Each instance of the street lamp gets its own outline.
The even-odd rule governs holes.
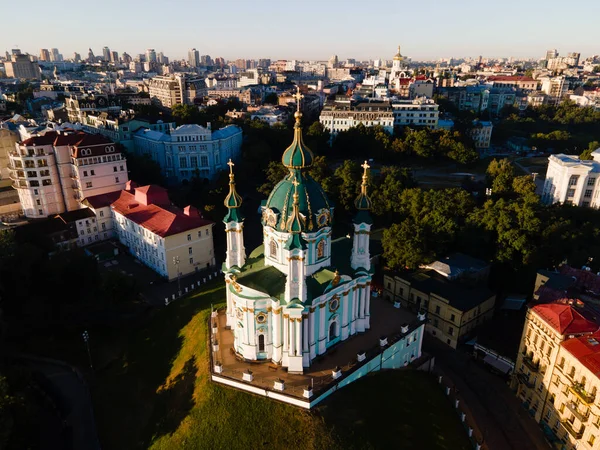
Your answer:
[[[180,260],[178,256],[174,256],[173,259],[173,263],[176,267],[177,272],[178,292],[178,296],[179,298],[182,294],[180,280],[180,272],[179,268]]]
[[[92,369],[93,371],[93,366],[92,361],[90,348],[89,343],[89,334],[87,330],[84,330],[83,334],[82,332],[82,337],[85,343],[88,355],[89,365],[91,370]]]

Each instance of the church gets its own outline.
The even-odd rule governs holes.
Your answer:
[[[365,161],[360,193],[355,201],[356,213],[353,220],[353,239],[332,240],[332,227],[335,207],[322,188],[308,173],[315,157],[303,141],[301,121],[300,102],[302,97],[298,91],[293,143],[283,152],[282,161],[288,172],[270,193],[262,212],[263,244],[246,256],[243,233],[244,219],[240,209],[243,200],[236,190],[233,163],[229,162],[230,172],[229,192],[224,202],[228,210],[224,220],[227,243],[227,253],[223,269],[226,285],[226,322],[234,337],[233,348],[238,357],[251,362],[265,361],[282,366],[290,373],[303,373],[313,360],[355,334],[364,332],[370,328],[370,290],[372,274],[369,245],[372,220],[370,215],[371,201],[368,195],[368,165]]]

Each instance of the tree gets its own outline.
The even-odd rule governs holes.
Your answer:
[[[263,102],[265,104],[278,105],[279,99],[278,100],[278,95],[275,93],[270,93],[266,95]]]
[[[191,105],[177,104],[172,107],[172,115],[178,125],[189,124],[200,124],[202,119],[200,112],[197,107]]]
[[[401,194],[405,189],[415,187],[416,183],[412,176],[412,172],[407,168],[403,168],[396,166],[383,166],[377,176],[371,178],[371,186],[372,212],[375,215],[385,217],[388,221],[398,216],[397,215]]]
[[[130,152],[125,152],[127,157],[128,167],[130,174],[130,179],[141,185],[155,184],[162,185],[164,182],[161,166],[147,154],[140,155]]]
[[[335,188],[337,195],[337,206],[346,211],[352,211],[354,202],[359,192],[360,186],[359,182],[361,174],[361,170],[359,164],[351,160],[345,160],[342,165],[337,168],[334,173],[335,181]]]
[[[409,269],[416,268],[425,261],[430,260],[432,256],[428,251],[424,235],[426,231],[423,226],[418,224],[409,218],[398,224],[392,224],[389,228],[385,229],[382,240],[383,250],[383,255],[386,261],[387,266],[393,269]]]
[[[267,167],[264,171],[265,175],[265,181],[258,189],[259,192],[265,195],[269,195],[277,183],[279,183],[288,173],[288,169],[279,161],[270,161]]]
[[[491,183],[492,193],[496,195],[500,195],[509,193],[512,191],[512,187],[514,176],[514,168],[509,160],[507,158],[500,160],[493,159],[489,164],[486,172]]]
[[[595,150],[600,149],[600,142],[598,141],[593,141],[588,144],[588,148],[583,151],[580,155],[580,159],[585,160],[591,160],[593,159],[592,154]]]

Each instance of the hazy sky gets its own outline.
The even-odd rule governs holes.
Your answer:
[[[600,0],[578,0],[573,3],[556,0],[449,1],[397,0],[393,1],[289,0],[270,1],[234,0],[103,0],[96,2],[29,0],[21,4],[13,1],[11,8],[3,8],[4,17],[0,25],[0,49],[3,53],[18,44],[21,51],[39,55],[39,49],[56,47],[67,59],[75,51],[86,57],[89,46],[98,56],[103,46],[133,55],[144,52],[146,48],[155,48],[171,58],[182,58],[192,46],[202,54],[229,59],[242,58],[325,59],[336,53],[340,59],[391,59],[398,44],[402,44],[402,53],[415,59],[468,56],[542,57],[547,49],[557,48],[561,54],[577,50],[584,56],[600,53],[598,30]]]

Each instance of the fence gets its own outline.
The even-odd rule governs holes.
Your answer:
[[[441,387],[456,411],[472,445],[477,450],[489,450],[489,449],[486,443],[484,434],[479,427],[478,427],[473,415],[468,406],[463,400],[451,379],[445,375],[436,367],[432,372],[438,376],[438,383]]]
[[[178,292],[172,294],[164,298],[165,307],[174,301],[179,299],[196,290],[201,288],[202,286],[216,278],[218,275],[218,270],[210,273],[206,273],[201,280],[190,282],[185,280],[176,282],[181,284],[181,288],[178,288]]]

